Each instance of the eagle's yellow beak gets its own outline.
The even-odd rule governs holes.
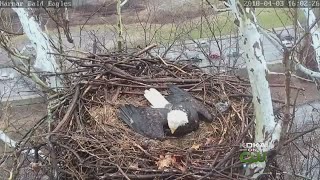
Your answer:
[[[170,128],[171,133],[173,134],[176,130],[178,128]]]

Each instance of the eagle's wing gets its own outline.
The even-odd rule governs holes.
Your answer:
[[[174,104],[182,103],[187,103],[198,112],[199,118],[201,120],[203,120],[207,122],[212,122],[213,120],[212,114],[209,111],[204,104],[194,98],[191,94],[184,90],[174,85],[169,85],[169,91],[172,92],[168,95],[166,99],[171,103]]]
[[[119,117],[128,125],[135,131],[145,136],[155,139],[162,139],[165,137],[164,132],[163,126],[168,123],[167,122],[167,115],[169,110],[168,109],[144,107],[136,107],[132,105],[125,105],[120,107]]]

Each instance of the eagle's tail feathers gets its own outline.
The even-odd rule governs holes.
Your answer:
[[[160,92],[153,88],[148,89],[150,90],[145,90],[145,91],[144,95],[147,100],[149,101],[153,108],[165,108],[166,105],[171,104],[163,97],[165,96],[162,96]]]

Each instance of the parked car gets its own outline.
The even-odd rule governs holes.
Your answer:
[[[5,73],[0,74],[0,80],[10,80],[14,79],[14,74],[13,73],[9,73],[9,75],[7,72],[3,72]]]
[[[201,41],[197,44],[195,44],[195,48],[201,48],[199,47],[204,48],[209,46],[209,42],[205,41]]]
[[[194,63],[201,63],[202,61],[202,59],[197,56],[193,57],[191,57],[190,60]]]
[[[210,55],[209,53],[209,58],[213,60],[217,60],[221,58],[220,53],[211,53]]]
[[[294,37],[290,35],[285,35],[287,36],[283,36],[281,39],[281,41],[284,46],[288,48],[292,48],[294,44]]]
[[[230,48],[225,49],[225,52],[227,53],[225,53],[227,57],[237,58],[241,56],[244,52],[238,49],[238,50],[237,52],[237,48],[230,47]]]

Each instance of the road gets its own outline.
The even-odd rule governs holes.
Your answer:
[[[213,39],[205,39],[197,40],[197,45],[193,42],[187,42],[183,44],[180,44],[171,48],[171,50],[167,53],[166,58],[172,60],[182,60],[191,59],[192,57],[196,57],[203,60],[199,62],[194,63],[205,70],[209,70],[209,67],[212,71],[212,66],[228,67],[232,67],[241,68],[245,67],[245,63],[242,56],[234,57],[230,57],[231,54],[236,51],[237,38],[226,38],[218,40],[221,48],[222,46],[222,56],[224,60],[222,61],[218,59],[213,60],[206,57],[211,53],[215,53],[220,54],[216,41]],[[282,54],[281,50],[276,48],[266,37],[262,36],[261,35],[261,39],[263,44],[265,59],[268,64],[272,64],[277,63],[282,59]],[[166,51],[165,47],[153,50],[153,54],[162,54]],[[289,34],[293,34],[293,29],[288,29]],[[287,32],[283,32],[281,36],[287,35]],[[282,30],[278,30],[277,33],[281,33]],[[198,48],[200,44],[201,48]],[[240,51],[240,54],[244,52]]]
[[[219,53],[219,50],[214,40],[210,39],[206,39],[196,40],[202,44],[200,49],[198,45],[191,41],[186,41],[182,44],[177,44],[167,53],[166,58],[172,60],[186,60],[197,57],[203,60],[200,62],[192,62],[202,68],[206,71],[210,73],[216,72],[216,70],[221,70],[226,66],[230,67],[234,66],[238,68],[244,67],[244,61],[242,57],[235,58],[227,56],[235,50],[237,38],[226,38],[219,40],[223,50],[224,61],[214,60],[210,60],[206,58],[205,54],[215,53]],[[36,95],[39,93],[33,93],[34,90],[30,90],[31,83],[21,77],[18,73],[11,69],[1,67],[11,64],[10,59],[5,51],[1,50],[0,53],[0,95],[5,96],[10,95],[11,99],[28,98]],[[262,40],[264,48],[265,56],[267,63],[272,63],[276,62],[282,58],[281,52],[273,46],[269,40],[263,37]],[[81,37],[82,46],[79,50],[86,52],[92,52],[92,48],[94,40],[94,36],[90,33],[84,33]],[[116,34],[110,33],[107,34],[102,32],[95,35],[103,45],[110,49],[115,46],[113,40]],[[75,46],[79,48],[80,40],[79,35],[75,34],[74,39],[74,44],[68,43],[66,39],[63,39],[66,50],[74,50]],[[16,44],[18,44],[17,49],[22,50],[27,45],[28,41],[25,40]],[[164,46],[153,50],[152,53],[162,55],[165,50]],[[206,53],[202,53],[201,49],[205,52]],[[212,68],[213,65],[217,68]]]

